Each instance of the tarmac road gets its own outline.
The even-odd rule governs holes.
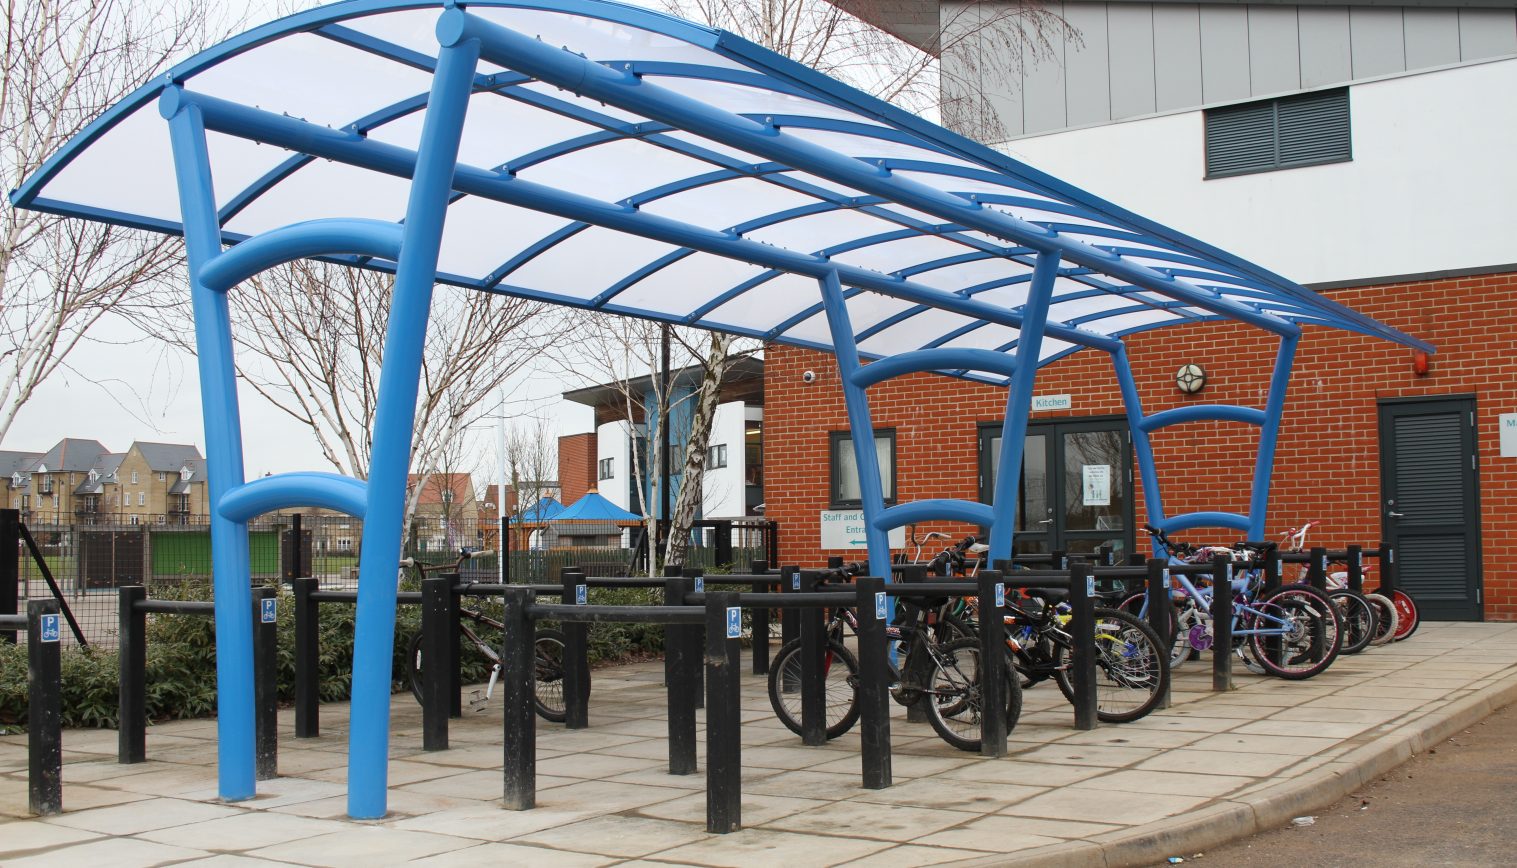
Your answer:
[[[1309,865],[1314,866],[1488,866],[1517,864],[1517,813],[1512,800],[1517,791],[1517,711],[1510,705],[1316,815],[1314,825],[1271,830],[1200,855],[1181,853],[1186,865],[1253,866]]]

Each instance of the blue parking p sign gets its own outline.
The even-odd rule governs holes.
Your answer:
[[[587,586],[584,584],[579,584],[575,586],[575,605],[587,605]]]
[[[56,643],[60,641],[61,630],[60,625],[61,616],[57,614],[45,614],[40,617],[40,641],[46,643]]]
[[[731,639],[737,639],[741,638],[741,607],[728,607],[726,611],[726,638]]]
[[[995,606],[998,608],[1004,608],[1006,604],[1005,583],[996,583],[994,596],[995,600]]]
[[[277,599],[273,598],[265,598],[260,601],[261,607],[260,614],[262,623],[277,623]]]
[[[886,594],[883,592],[876,592],[874,596],[875,610],[875,616],[877,620],[885,620],[887,616],[887,609]]]
[[[694,589],[696,593],[704,593],[704,576],[696,576],[694,579]]]
[[[800,575],[797,573],[792,575],[792,590],[799,591],[801,582]]]

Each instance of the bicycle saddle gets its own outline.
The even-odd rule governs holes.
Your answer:
[[[1041,600],[1050,605],[1055,605],[1066,600],[1069,595],[1068,589],[1058,588],[1024,588],[1023,593],[1030,597]]]

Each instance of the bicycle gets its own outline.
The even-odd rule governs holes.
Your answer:
[[[1379,594],[1352,590],[1348,586],[1347,571],[1335,571],[1325,576],[1329,596],[1339,607],[1348,632],[1343,653],[1354,654],[1371,645],[1381,645],[1395,638],[1399,617],[1396,605],[1392,600]],[[1307,550],[1306,539],[1308,532],[1322,522],[1308,521],[1299,528],[1290,528],[1282,534],[1280,550],[1296,553]],[[1301,566],[1300,577],[1303,581],[1308,572],[1308,566]]]
[[[563,652],[565,641],[563,633],[557,629],[540,627],[534,633],[535,673],[533,708],[539,716],[550,722],[564,722],[566,715],[563,693]],[[483,701],[490,701],[502,669],[502,662],[499,650],[476,633],[470,622],[497,635],[504,634],[504,623],[489,616],[477,608],[461,605],[459,609],[461,620],[459,626],[463,635],[492,666]],[[423,656],[423,633],[417,633],[409,642],[406,659],[408,683],[417,702],[422,703],[426,674]],[[414,569],[419,578],[449,570],[455,574],[461,574],[464,563],[469,560],[490,556],[494,552],[462,549],[456,563],[430,564],[409,557],[400,562],[402,577],[407,569]]]
[[[934,636],[935,614],[949,602],[946,597],[914,601],[898,598],[898,623],[886,627],[887,640],[901,642],[907,649],[899,668],[887,659],[892,699],[907,707],[924,702],[929,724],[944,742],[964,751],[979,751],[983,705],[980,690],[980,651],[978,638]],[[825,628],[826,646],[823,659],[826,738],[833,739],[849,731],[858,719],[859,663],[845,643],[845,628],[857,634],[859,621],[851,608],[839,607],[830,611]],[[790,730],[801,735],[801,639],[786,643],[776,655],[769,673],[768,694],[777,716]],[[1021,715],[1022,698],[1019,680],[1011,676],[1012,662],[1009,658],[1005,683],[1007,732],[1012,731]],[[826,574],[827,578],[846,580],[865,572],[866,564],[853,564]]]
[[[1290,584],[1259,597],[1263,571],[1245,568],[1234,575],[1229,587],[1221,592],[1231,594],[1233,648],[1226,652],[1237,653],[1252,670],[1295,681],[1310,678],[1326,670],[1341,652],[1344,633],[1337,606],[1325,595],[1307,585]],[[1171,598],[1175,605],[1170,663],[1172,669],[1180,665],[1194,652],[1213,649],[1211,601],[1218,588],[1214,581],[1199,586],[1181,573],[1172,574]],[[1221,554],[1235,561],[1253,561],[1274,543],[1261,547],[1244,544],[1236,548],[1211,546],[1199,547],[1170,540],[1164,532],[1148,523],[1145,529],[1172,564],[1208,561]],[[1147,597],[1140,593],[1124,601],[1119,608],[1147,620]]]

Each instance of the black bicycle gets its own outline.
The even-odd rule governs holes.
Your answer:
[[[946,743],[965,751],[979,751],[982,715],[986,712],[981,697],[979,640],[954,636],[937,629],[940,612],[947,603],[947,598],[898,599],[897,623],[886,628],[887,639],[905,649],[899,667],[887,660],[892,698],[903,707],[923,703],[929,723]],[[827,644],[823,659],[826,737],[831,740],[849,731],[860,715],[858,701],[859,667],[857,658],[844,642],[846,629],[857,633],[858,620],[852,609],[841,607],[829,611],[826,628]],[[780,720],[795,733],[801,734],[801,640],[785,643],[771,663],[768,684],[770,702]],[[1004,685],[1007,732],[1016,726],[1022,707],[1022,691],[1008,660]],[[866,565],[854,564],[828,573],[824,578],[845,580],[864,573]]]
[[[535,674],[534,709],[539,716],[551,722],[564,722],[566,715],[563,693],[563,652],[565,641],[563,633],[554,628],[539,627],[534,632]],[[478,608],[460,605],[460,629],[463,635],[492,665],[484,700],[491,699],[502,668],[500,650],[480,637],[471,624],[492,635],[502,636],[505,628],[503,622],[490,617]],[[418,702],[422,702],[426,673],[423,656],[423,634],[417,633],[410,641],[406,658],[408,679],[411,690]],[[408,558],[401,561],[402,571],[413,568],[422,579],[428,574],[449,571],[460,575],[465,561],[492,555],[489,551],[472,552],[464,548],[454,564],[429,564]]]

